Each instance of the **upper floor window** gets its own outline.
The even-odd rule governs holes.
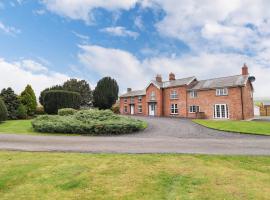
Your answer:
[[[142,113],[142,105],[138,105],[138,113]]]
[[[134,97],[130,97],[130,103],[134,103]]]
[[[228,95],[228,89],[226,88],[220,88],[216,89],[216,95],[219,96],[224,96]]]
[[[127,103],[127,98],[124,98],[124,103]]]
[[[178,114],[178,105],[176,104],[171,104],[171,114]]]
[[[189,92],[191,98],[196,98],[197,96],[197,91],[193,91],[195,90]]]
[[[142,102],[142,96],[138,96],[138,102]]]
[[[156,98],[155,92],[153,90],[150,95],[150,100],[155,100]]]
[[[178,99],[178,94],[176,90],[171,90],[170,97],[170,99]]]
[[[127,106],[124,106],[124,112],[127,113],[128,111]]]
[[[191,105],[193,106],[189,106],[189,112],[191,113],[195,113],[200,111],[200,107],[195,105]]]

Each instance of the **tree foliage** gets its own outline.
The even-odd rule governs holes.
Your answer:
[[[27,85],[24,91],[21,93],[20,98],[21,103],[25,106],[27,113],[27,115],[32,116],[36,113],[35,112],[37,106],[37,102],[35,94],[31,86],[29,85]]]
[[[80,108],[81,98],[80,94],[76,92],[67,91],[63,90],[52,90],[45,92],[43,101],[44,105],[44,109],[46,113],[51,114],[57,114],[58,110],[64,108],[69,108],[78,109]]]
[[[0,98],[0,122],[3,121],[5,121],[7,119],[8,115],[7,109],[5,105],[3,100]]]
[[[69,91],[78,92],[81,96],[82,100],[81,102],[81,106],[90,106],[92,101],[92,92],[90,87],[88,83],[84,80],[71,79],[67,81],[63,84],[63,89]]]
[[[18,98],[17,96],[12,89],[13,88],[8,87],[8,88],[2,90],[0,96],[4,102],[6,106],[8,114],[8,119],[17,119],[17,110],[19,106],[20,103]]]
[[[115,103],[118,98],[118,94],[119,88],[117,83],[115,79],[113,79],[110,77],[105,77],[98,81],[98,82],[93,94],[94,106],[100,109],[110,109],[114,103]]]
[[[39,102],[43,107],[44,105],[44,100],[43,102],[45,94],[47,91],[56,90],[63,90],[63,86],[59,85],[54,85],[56,86],[53,86],[49,88],[44,89],[40,94],[39,101]]]
[[[17,118],[20,119],[26,119],[27,117],[27,110],[26,106],[25,106],[22,104],[20,104],[17,110]]]

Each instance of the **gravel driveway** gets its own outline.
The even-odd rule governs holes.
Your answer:
[[[132,134],[117,136],[97,137],[75,136],[38,136],[7,134],[0,134],[0,149],[5,150],[36,151],[50,151],[73,152],[112,153],[187,153],[210,154],[249,155],[270,155],[270,136],[249,135],[233,133],[229,133],[217,131],[200,126],[187,119],[135,117],[146,120],[149,124],[149,127],[144,131]]]

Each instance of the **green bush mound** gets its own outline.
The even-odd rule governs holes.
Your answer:
[[[63,116],[72,115],[76,113],[78,111],[72,108],[62,108],[64,109],[59,109],[58,111],[58,115]]]
[[[134,132],[137,131],[142,130],[147,127],[146,123],[140,120],[133,119],[126,117],[115,115],[112,111],[108,110],[96,110],[92,109],[88,110],[79,111],[72,115],[58,116],[60,115],[47,115],[39,116],[32,121],[32,125],[35,131],[39,132],[48,133],[71,133],[93,135],[115,135]]]

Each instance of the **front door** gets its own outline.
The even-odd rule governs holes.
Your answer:
[[[156,108],[155,104],[151,103],[153,104],[149,104],[149,116],[155,116],[155,106]]]
[[[134,105],[131,105],[130,107],[130,111],[131,115],[134,115]]]

